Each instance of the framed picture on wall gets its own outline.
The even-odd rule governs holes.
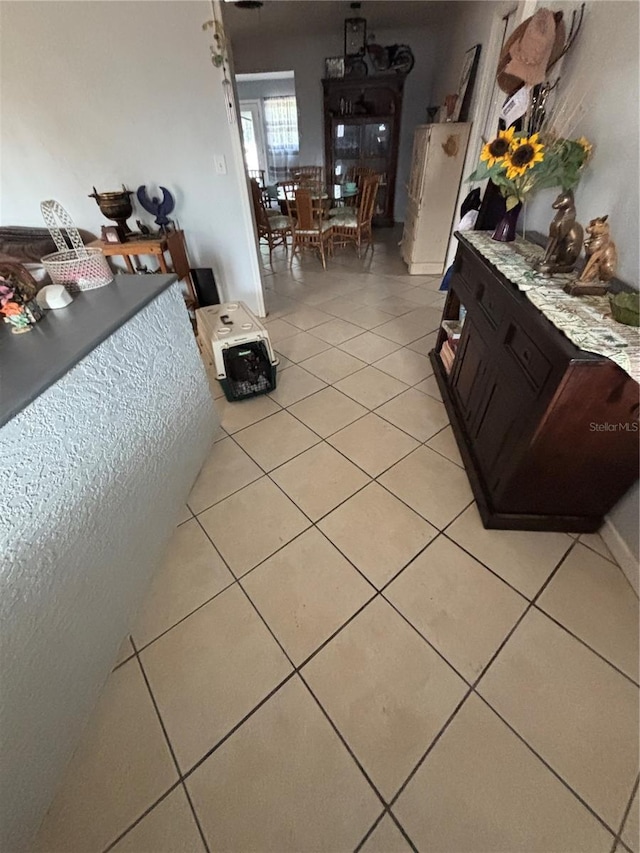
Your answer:
[[[325,59],[325,78],[340,78],[344,77],[345,71],[345,62],[344,57],[331,57]]]
[[[359,18],[349,18],[345,19],[344,32],[345,43],[344,52],[346,56],[364,55],[366,43],[366,19],[358,17]]]
[[[452,120],[464,122],[468,120],[469,109],[481,50],[481,45],[477,44],[465,52],[462,70],[457,94],[458,96]]]

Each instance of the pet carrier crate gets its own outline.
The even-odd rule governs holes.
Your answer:
[[[235,302],[201,308],[196,311],[197,332],[201,343],[214,365],[218,379],[228,400],[234,401],[269,392],[276,388],[276,370],[278,362],[271,345],[268,332],[243,302]]]

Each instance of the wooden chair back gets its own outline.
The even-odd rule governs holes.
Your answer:
[[[369,167],[361,166],[351,166],[346,173],[346,182],[355,182],[358,186],[360,188],[363,178],[372,176],[375,174],[375,170]]]
[[[255,179],[258,183],[260,189],[264,189],[266,185],[265,182],[265,170],[247,170],[247,174],[251,179]]]
[[[269,230],[269,218],[264,207],[262,196],[262,192],[255,178],[251,178],[250,181],[252,200],[254,209],[254,212],[259,229]]]
[[[357,215],[358,225],[370,224],[375,210],[375,206],[380,177],[379,175],[375,174],[362,178],[362,183],[359,203]]]
[[[299,188],[295,192],[295,196],[296,218],[297,220],[296,229],[305,231],[316,230],[319,228],[319,221],[314,215],[314,206],[311,192],[307,189]]]
[[[291,177],[293,181],[303,188],[313,184],[323,184],[323,166],[301,166],[290,170]]]

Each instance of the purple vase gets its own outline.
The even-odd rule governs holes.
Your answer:
[[[514,241],[516,234],[517,223],[520,212],[522,208],[522,203],[518,202],[516,206],[506,211],[503,217],[498,223],[492,235],[492,239],[497,241],[506,242]]]

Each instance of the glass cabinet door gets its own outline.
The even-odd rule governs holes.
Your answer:
[[[334,150],[336,158],[359,159],[361,155],[361,126],[358,124],[337,123],[334,129]]]
[[[387,159],[390,153],[391,143],[391,126],[389,122],[385,122],[368,123],[363,126],[362,155],[362,159]]]

